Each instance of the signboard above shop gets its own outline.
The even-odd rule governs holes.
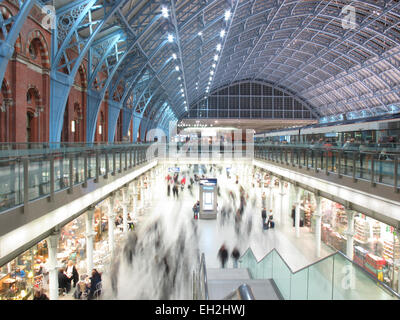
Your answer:
[[[168,172],[172,172],[177,173],[175,172],[180,172],[180,167],[169,167],[168,170]]]
[[[216,186],[217,184],[217,179],[213,178],[209,178],[211,179],[200,179],[200,185],[209,186]]]

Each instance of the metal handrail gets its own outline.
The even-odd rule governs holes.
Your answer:
[[[347,152],[351,153],[354,152],[362,154],[380,154],[383,149],[386,149],[386,155],[396,156],[399,153],[392,153],[393,149],[397,152],[400,151],[399,147],[394,148],[390,148],[385,146],[379,147],[376,146],[372,147],[365,146],[366,149],[360,151],[358,147],[353,147],[345,148],[342,146],[326,146],[319,144],[280,144],[258,143],[254,143],[254,147],[266,147],[281,148],[285,149],[289,148],[290,149],[304,149],[312,151],[313,150],[323,151],[338,152],[342,151],[343,152]]]
[[[221,300],[233,300],[233,299],[236,295],[237,299],[234,300],[256,300],[254,296],[253,292],[251,288],[248,284],[245,283],[241,285],[236,289],[230,293],[225,297]]]
[[[99,144],[101,145],[91,144],[81,145],[69,147],[47,148],[23,149],[0,149],[0,157],[5,159],[10,160],[10,158],[31,157],[47,156],[54,154],[72,154],[77,153],[88,152],[98,150],[98,151],[105,150],[126,150],[132,148],[145,148],[151,145],[153,143],[145,143],[141,144],[131,143],[124,144]]]
[[[253,292],[251,288],[248,284],[243,284],[237,289],[238,291],[238,295],[239,293],[240,300],[255,300],[255,298]]]
[[[243,258],[249,250],[255,258],[257,265],[262,261],[274,251],[275,251],[290,271],[292,275],[300,272],[305,269],[309,268],[327,259],[336,255],[339,255],[343,257],[358,268],[372,280],[380,285],[387,290],[393,295],[400,299],[400,294],[396,292],[382,281],[376,278],[371,275],[360,266],[344,254],[338,250],[318,260],[295,271],[292,270],[292,269],[283,258],[278,251],[274,248],[264,255],[261,259],[257,261],[257,259],[254,254],[254,253],[250,246],[239,259],[239,260]]]

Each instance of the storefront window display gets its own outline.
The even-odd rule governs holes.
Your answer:
[[[34,289],[43,289],[44,294],[48,295],[48,273],[45,266],[48,256],[47,243],[45,239],[16,258],[0,268],[0,300],[24,300],[33,299]]]
[[[81,215],[69,223],[62,227],[60,234],[57,257],[58,265],[62,266],[66,266],[68,261],[72,260],[76,267],[79,273],[86,272],[86,267],[85,263],[86,259],[86,241],[85,234],[86,224],[84,215]]]
[[[322,221],[322,226],[321,231],[322,241],[335,249],[345,253],[346,251],[346,238],[344,235],[347,228],[347,215],[345,209],[341,204],[331,201],[327,199],[321,199]]]
[[[387,284],[395,291],[399,291],[398,284],[398,276],[400,257],[400,248],[399,237],[394,228],[358,212],[354,212],[353,260],[373,276]],[[322,241],[337,250],[346,253],[346,247],[347,239],[346,235],[347,225],[347,214],[345,209],[342,205],[323,198],[321,203],[322,207]]]
[[[305,228],[311,232],[315,233],[315,219],[314,214],[316,207],[315,199],[312,193],[308,192],[309,191],[304,191],[301,198],[300,209],[300,227],[304,227]]]
[[[354,261],[375,277],[392,287],[393,290],[399,291],[398,284],[398,279],[400,252],[400,246],[398,234],[394,228],[360,213],[356,213],[354,224]]]

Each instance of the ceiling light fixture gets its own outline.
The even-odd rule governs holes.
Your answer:
[[[225,30],[223,28],[220,33],[220,37],[223,38],[225,34]]]
[[[229,20],[231,16],[231,14],[230,10],[226,10],[225,13],[225,21]]]
[[[215,55],[214,58],[215,61],[218,61],[218,55]]]
[[[178,71],[179,71],[179,66],[175,66],[175,70]]]
[[[174,53],[173,52],[172,57],[175,61],[177,59],[177,55]]]
[[[171,34],[168,34],[168,42],[171,42],[169,43],[173,42],[174,38],[175,37]]]
[[[219,42],[216,47],[216,50],[219,51],[221,50],[221,45]]]
[[[168,13],[168,8],[166,7],[162,7],[161,12],[162,10],[162,15],[164,18],[168,18],[169,14]]]

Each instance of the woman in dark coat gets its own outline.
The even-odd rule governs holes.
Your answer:
[[[101,283],[101,276],[99,272],[95,269],[92,270],[92,275],[91,279],[90,288],[88,299],[92,299],[95,298],[94,295],[97,289],[98,284]]]
[[[65,275],[64,270],[62,267],[60,270],[59,268],[58,279],[58,285],[59,289],[65,289],[65,290],[67,293],[70,289],[70,283],[67,276]]]

